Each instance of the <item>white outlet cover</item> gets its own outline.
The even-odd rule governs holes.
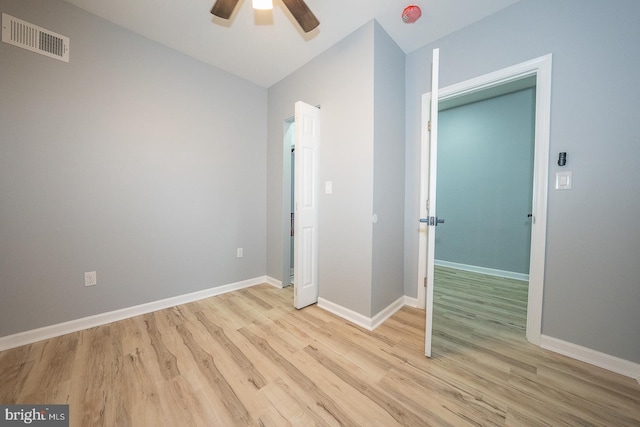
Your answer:
[[[93,272],[85,272],[84,275],[85,282],[85,286],[95,286],[97,283],[97,274],[94,270]]]

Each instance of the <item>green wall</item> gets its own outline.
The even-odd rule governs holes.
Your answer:
[[[436,237],[436,260],[445,261],[524,274],[529,273],[529,261],[531,221],[527,216],[531,211],[532,201],[535,108],[535,88],[529,88],[521,91],[441,111],[439,118],[437,195],[437,214],[446,220],[445,224],[438,227]]]

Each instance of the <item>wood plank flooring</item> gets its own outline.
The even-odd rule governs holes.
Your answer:
[[[640,386],[633,380],[535,347],[524,340],[526,286],[519,282],[439,268],[435,290],[433,359],[424,358],[424,311],[405,307],[371,333],[313,306],[297,311],[292,306],[292,288],[280,290],[266,284],[0,352],[0,404],[69,403],[71,426],[341,426],[457,426],[498,425],[521,426],[640,426]]]

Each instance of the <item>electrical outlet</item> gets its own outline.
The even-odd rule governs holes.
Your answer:
[[[243,248],[237,248],[237,258],[242,258],[243,256]]]
[[[97,283],[97,275],[95,271],[91,271],[93,272],[85,272],[84,275],[85,282],[85,286],[95,286]]]

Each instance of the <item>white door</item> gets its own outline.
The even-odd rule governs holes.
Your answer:
[[[320,133],[319,109],[299,101],[295,105],[295,147],[296,151],[295,160],[295,180],[294,201],[295,205],[294,228],[294,264],[295,268],[294,283],[294,306],[299,309],[317,302],[318,296],[318,217],[317,213],[318,205],[318,152]]]
[[[419,276],[425,288],[425,309],[426,315],[425,338],[425,355],[431,358],[432,332],[435,239],[436,227],[438,220],[436,213],[436,189],[437,155],[438,109],[439,49],[434,49],[432,61],[432,78],[431,83],[432,91],[429,99],[428,95],[423,96],[423,128],[421,142],[421,188],[420,221],[419,254],[420,259],[426,258],[427,263],[419,263]]]

